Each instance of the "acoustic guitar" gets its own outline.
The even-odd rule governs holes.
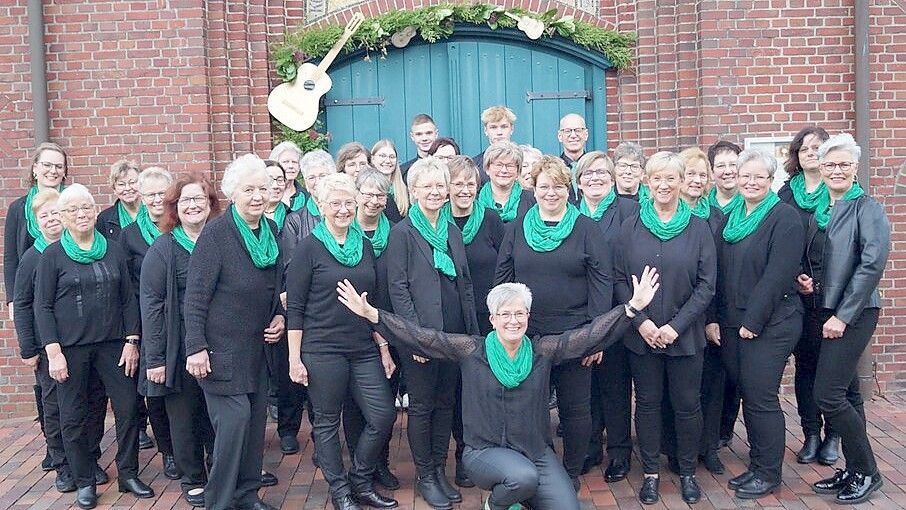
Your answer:
[[[278,86],[268,95],[268,108],[271,114],[283,124],[296,131],[304,131],[311,127],[316,121],[319,111],[320,99],[332,88],[332,81],[326,72],[350,37],[358,30],[364,20],[364,16],[360,13],[355,13],[347,24],[340,38],[318,65],[310,63],[305,63],[299,66],[295,80],[290,83],[284,83]]]

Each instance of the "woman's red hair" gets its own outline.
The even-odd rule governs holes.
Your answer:
[[[159,230],[163,233],[170,233],[179,223],[178,208],[178,204],[183,188],[191,184],[199,184],[207,196],[210,208],[209,221],[219,215],[221,211],[220,202],[215,189],[209,180],[202,174],[197,172],[193,172],[188,174],[180,176],[168,189],[164,198],[164,213],[158,224]]]

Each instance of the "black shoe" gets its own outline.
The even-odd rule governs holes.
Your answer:
[[[696,480],[694,475],[680,475],[681,489],[681,494],[684,502],[691,505],[699,502],[701,498],[701,490]]]
[[[436,478],[441,489],[451,503],[458,503],[462,502],[462,495],[448,480],[445,473],[445,469],[443,466],[435,467],[435,472]]]
[[[781,484],[780,481],[772,483],[763,480],[753,475],[753,477],[736,488],[736,497],[743,499],[758,499],[774,492],[779,489]]]
[[[819,435],[808,435],[805,439],[802,447],[796,457],[798,463],[803,464],[807,464],[814,463],[817,459],[819,449],[821,445],[821,440]]]
[[[864,475],[860,473],[853,472],[848,478],[846,486],[836,495],[836,502],[840,504],[858,504],[868,500],[872,493],[879,489],[883,484],[883,479],[878,471],[873,475]]]
[[[715,451],[699,457],[700,461],[710,473],[717,475],[721,475],[725,473],[725,467],[719,457],[718,453]]]
[[[756,476],[753,472],[747,470],[741,474],[728,480],[727,484],[728,488],[734,490],[738,488]]]
[[[129,479],[119,479],[118,484],[118,490],[122,493],[131,493],[138,498],[144,499],[153,498],[155,494],[152,488],[137,478],[133,478]]]
[[[361,506],[366,506],[374,508],[394,508],[398,506],[398,502],[394,499],[386,497],[380,494],[372,489],[372,490],[356,493],[353,496],[354,501]]]
[[[73,476],[69,470],[61,469],[57,474],[54,483],[56,490],[61,493],[67,493],[76,491],[77,487]]]
[[[98,464],[96,464],[94,473],[95,479],[95,485],[104,485],[110,482],[109,477],[103,468]]]
[[[678,460],[676,457],[668,456],[668,467],[671,472],[677,475],[680,475],[680,468]]]
[[[348,495],[332,499],[332,504],[335,510],[362,510],[362,507],[353,500],[352,496]]]
[[[298,439],[294,436],[284,436],[280,438],[280,444],[281,452],[285,455],[290,455],[298,453],[300,449],[300,445]]]
[[[382,462],[380,462],[376,467],[374,474],[374,481],[383,487],[389,490],[395,490],[399,489],[401,485],[398,478],[390,471],[389,466]]]
[[[277,477],[272,473],[266,471],[262,471],[261,478],[260,482],[262,487],[276,486],[279,482]]]
[[[819,463],[826,466],[830,466],[836,463],[839,457],[840,437],[835,435],[828,435],[821,443],[817,457]]]
[[[608,466],[605,471],[605,482],[612,483],[625,479],[630,469],[630,459],[611,459]]]
[[[645,476],[643,483],[638,495],[640,503],[647,505],[656,504],[659,500],[659,478],[651,476]]]
[[[456,485],[462,488],[471,488],[476,486],[470,479],[466,473],[461,461],[458,461],[456,466],[454,482]]]
[[[847,485],[850,472],[846,470],[836,469],[835,473],[832,477],[820,480],[812,484],[812,487],[815,492],[819,494],[837,494]]]
[[[603,463],[603,451],[598,451],[594,454],[590,455],[586,455],[583,464],[581,474],[583,475],[587,474],[592,471],[595,467]]]
[[[194,507],[203,507],[205,504],[204,490],[203,487],[197,487],[183,492],[183,499],[190,505]]]
[[[76,503],[81,509],[85,510],[94,509],[97,505],[97,500],[96,487],[92,485],[87,487],[79,488],[77,495]]]
[[[41,463],[41,467],[42,471],[47,472],[54,470],[53,462],[50,454],[51,453],[47,452]]]
[[[259,499],[256,502],[249,506],[236,506],[237,510],[278,510],[278,508],[271,505]]]
[[[417,478],[416,489],[417,493],[424,499],[427,504],[437,510],[448,510],[452,509],[452,504],[440,486],[434,474],[427,476]]]
[[[139,432],[139,449],[150,449],[155,447],[155,443],[147,433],[146,429],[141,429]]]
[[[173,455],[166,454],[162,454],[163,473],[165,477],[171,480],[176,480],[181,479],[182,475],[180,471],[177,467]]]

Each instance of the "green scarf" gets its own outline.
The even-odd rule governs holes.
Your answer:
[[[382,213],[381,213],[375,230],[370,239],[375,257],[379,257],[387,246],[391,226],[388,218]],[[356,226],[361,230],[361,226],[356,222]]]
[[[437,223],[437,229],[432,228],[428,220],[423,213],[417,203],[414,207],[410,208],[409,218],[412,224],[433,249],[434,266],[438,271],[453,280],[457,275],[453,260],[449,254],[447,224],[451,221],[449,210],[441,208]]]
[[[580,213],[591,218],[596,221],[599,221],[603,215],[615,200],[616,196],[615,188],[612,186],[610,191],[599,203],[596,207],[594,213],[590,213],[586,200],[583,198],[580,199],[580,205],[579,209]]]
[[[292,212],[299,210],[306,205],[307,200],[307,196],[302,192],[298,192],[292,201],[290,208]]]
[[[496,331],[492,331],[485,337],[485,350],[489,365],[497,380],[505,387],[509,389],[515,388],[525,380],[532,370],[533,358],[533,349],[529,338],[524,335],[515,358],[511,359],[499,339]]]
[[[485,207],[493,209],[497,211],[504,222],[512,221],[516,217],[522,192],[522,188],[518,180],[513,185],[507,202],[500,207],[494,200],[490,181],[481,187],[477,200],[477,202]]]
[[[696,216],[706,220],[710,218],[711,210],[711,206],[709,198],[707,196],[703,196],[699,198],[699,199],[695,207],[691,209],[691,213]]]
[[[823,231],[826,230],[831,214],[832,210],[829,193],[825,193],[825,196],[819,199],[815,212],[815,218],[819,229]],[[865,194],[864,190],[857,181],[853,185],[839,200],[853,200],[862,196]]]
[[[523,220],[523,229],[526,242],[530,248],[537,252],[549,252],[559,247],[562,243],[571,233],[580,214],[577,208],[571,204],[567,204],[566,214],[555,226],[549,226],[541,219],[539,207],[536,203],[526,214]]]
[[[38,253],[43,253],[46,248],[49,244],[43,235],[35,240],[33,246]]]
[[[262,217],[259,223],[259,233],[257,239],[252,230],[240,216],[234,205],[230,205],[232,218],[241,236],[247,251],[257,269],[265,269],[271,267],[276,263],[279,253],[279,248],[275,237],[267,222],[266,218]]]
[[[40,229],[36,218],[32,209],[33,198],[37,194],[38,190],[37,185],[33,185],[26,196],[24,207],[27,231],[30,236],[36,241],[43,238],[43,235]]]
[[[282,231],[284,225],[288,210],[287,206],[281,201],[277,205],[274,214],[273,220],[276,224],[278,232]]]
[[[638,193],[638,198],[640,202],[645,201],[649,201],[652,199],[651,195],[650,190],[647,185],[641,184],[640,185]]]
[[[775,205],[781,201],[775,192],[770,191],[758,206],[747,216],[745,202],[741,200],[729,213],[726,225],[723,232],[723,237],[725,241],[734,244],[742,240],[755,231],[763,220]]]
[[[665,223],[660,220],[652,200],[640,200],[640,218],[644,226],[656,237],[663,241],[669,241],[683,232],[688,225],[691,217],[691,210],[684,200],[679,199],[677,209],[673,216],[669,221]]]
[[[136,217],[135,221],[138,225],[138,228],[144,240],[149,246],[162,234],[156,225],[151,219],[147,208],[143,206],[140,209]]]
[[[183,247],[190,255],[193,251],[195,246],[195,241],[191,240],[185,231],[182,224],[175,226],[172,232],[172,235],[179,245]]]
[[[734,196],[725,206],[721,206],[718,201],[716,195],[717,195],[716,188],[712,188],[707,197],[710,203],[719,209],[720,209],[722,213],[727,214],[736,207],[737,204],[743,201],[741,195],[737,192]]]
[[[341,247],[326,226],[325,221],[321,220],[312,231],[312,235],[319,240],[335,259],[339,263],[347,267],[353,267],[359,264],[363,255],[363,233],[360,227],[355,222],[347,231],[347,235],[344,245]]]
[[[87,250],[81,249],[72,237],[69,230],[64,230],[60,243],[64,251],[69,258],[75,262],[82,264],[90,264],[101,259],[106,255],[107,249],[107,240],[96,230],[94,230],[94,239],[91,248]]]
[[[310,199],[306,202],[305,206],[310,214],[316,218],[321,216],[318,206],[314,198],[310,196]]]
[[[122,230],[127,227],[137,220],[131,216],[126,209],[121,200],[117,200],[117,210],[119,218],[119,225]],[[142,210],[146,210],[145,204],[141,203],[137,215],[141,214]]]
[[[472,211],[462,230],[464,244],[467,245],[471,244],[479,230],[484,218],[485,212],[485,206],[476,201],[473,205]],[[444,206],[450,222],[455,224],[455,221],[452,215],[452,207],[449,201]]]
[[[807,193],[804,172],[800,172],[794,176],[789,181],[789,185],[796,203],[802,209],[814,213],[824,197],[828,195],[827,187],[823,181],[813,192]]]

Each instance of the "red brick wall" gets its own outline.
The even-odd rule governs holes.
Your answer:
[[[44,3],[52,138],[71,150],[73,177],[99,193],[99,203],[109,203],[105,175],[110,163],[122,156],[136,157],[143,165],[162,164],[174,171],[199,170],[218,173],[234,155],[250,151],[265,155],[271,143],[266,94],[277,82],[268,62],[269,45],[280,42],[285,30],[303,22],[303,0],[192,0],[100,1],[56,0]],[[722,137],[742,142],[746,137],[790,135],[807,123],[819,123],[830,131],[854,130],[854,0],[698,0],[604,0],[598,22],[639,33],[634,70],[608,73],[608,127],[610,149],[622,140],[637,140],[650,150],[707,145]],[[906,283],[906,163],[906,0],[871,0],[871,192],[885,204],[894,224],[894,245],[887,276],[882,285],[887,306],[874,345],[882,391],[900,390],[906,382],[902,369],[906,360]],[[0,216],[9,203],[24,192],[20,178],[33,144],[27,38],[26,0],[7,0],[0,7]],[[30,375],[19,363],[11,324],[4,320],[0,328],[0,417],[32,413]],[[393,9],[439,3],[435,0],[372,0],[355,5],[369,16]],[[504,5],[522,5],[536,11],[556,7],[590,21],[592,17],[548,0],[506,1]],[[349,8],[318,22],[339,23],[351,12]]]

